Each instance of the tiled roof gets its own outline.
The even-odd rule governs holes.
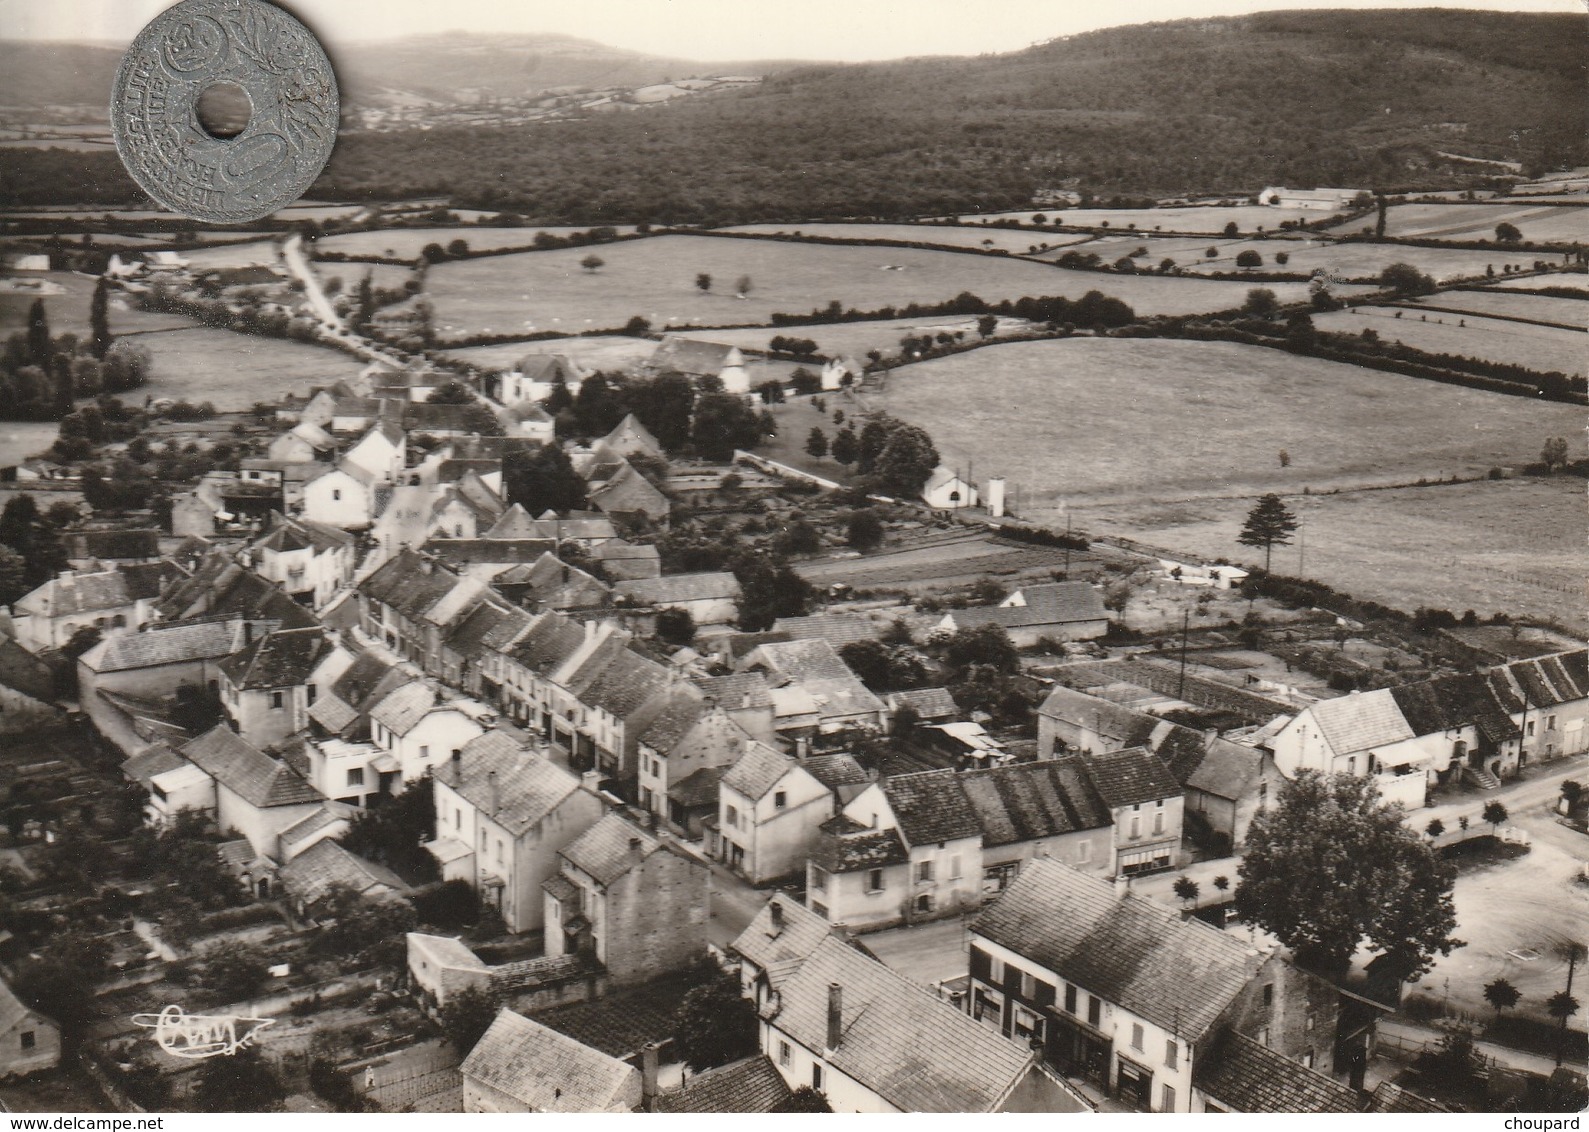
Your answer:
[[[965,794],[954,770],[932,770],[883,779],[882,788],[904,839],[913,846],[979,836],[982,830],[976,813]]]
[[[483,970],[487,965],[458,938],[411,932],[406,934],[408,942],[422,950],[426,956],[440,967],[473,970]]]
[[[666,605],[694,601],[725,599],[737,599],[742,592],[736,576],[728,572],[706,572],[689,574],[665,575],[655,578],[620,581],[615,587],[616,593],[637,603],[649,605]]]
[[[722,785],[752,800],[760,800],[790,771],[799,765],[793,758],[761,742],[753,742],[723,777]]]
[[[279,630],[258,638],[249,646],[220,662],[219,667],[236,688],[243,690],[280,688],[303,684],[330,646],[323,629],[315,628]]]
[[[284,845],[298,844],[331,827],[340,821],[348,820],[351,812],[333,802],[327,802],[281,832],[279,838]]]
[[[1368,1111],[1378,1113],[1423,1113],[1434,1114],[1451,1112],[1447,1107],[1412,1093],[1388,1081],[1383,1081],[1374,1089]]]
[[[748,666],[763,662],[781,681],[799,684],[814,698],[823,719],[884,712],[883,704],[853,673],[827,640],[810,640],[763,643],[742,662]]]
[[[747,672],[719,677],[703,677],[695,680],[694,685],[729,711],[771,707],[772,702],[769,688],[765,675],[759,672]]]
[[[658,371],[669,371],[692,376],[717,376],[729,365],[735,346],[670,335],[665,336],[646,363],[649,367]]]
[[[946,688],[930,688],[891,693],[887,698],[895,709],[905,706],[910,706],[921,720],[932,721],[957,717],[960,713],[960,709]]]
[[[374,651],[367,651],[357,655],[351,664],[332,685],[331,691],[338,697],[356,709],[363,710],[369,706],[372,698],[391,690],[388,685],[394,675],[399,675],[399,669]]]
[[[1589,651],[1579,650],[1554,656],[1514,662],[1492,670],[1491,684],[1502,683],[1509,693],[1508,711],[1521,711],[1524,696],[1530,708],[1548,707],[1573,700],[1589,697]]]
[[[587,708],[605,711],[616,719],[627,720],[633,717],[656,696],[667,688],[670,675],[666,668],[625,647],[618,651],[578,697]]]
[[[995,847],[1091,829],[1106,828],[1112,824],[1112,815],[1090,788],[1074,759],[1059,759],[965,771],[959,775],[960,783],[982,829],[984,846]]]
[[[397,735],[405,735],[437,705],[437,697],[435,689],[423,680],[414,679],[390,692],[370,709],[370,719]]]
[[[344,886],[366,895],[380,895],[406,892],[407,886],[390,870],[351,853],[334,840],[324,838],[282,866],[278,874],[284,889],[307,905],[313,905],[328,896],[335,887]]]
[[[856,614],[817,614],[808,616],[780,618],[775,621],[772,627],[774,631],[789,633],[789,639],[799,640],[810,639],[823,639],[828,641],[836,648],[851,642],[878,639],[878,630],[870,618]]]
[[[711,706],[703,695],[693,685],[682,684],[670,688],[663,707],[650,720],[638,737],[639,742],[664,755],[670,754],[679,742],[684,739],[711,710]]]
[[[1024,604],[992,606],[950,611],[956,625],[962,628],[986,624],[997,624],[1007,628],[1020,627],[1026,628],[1082,622],[1106,621],[1109,616],[1096,589],[1086,582],[1062,582],[1022,587],[1017,594],[1026,600]]]
[[[1389,691],[1409,726],[1418,735],[1429,735],[1470,725],[1476,726],[1486,739],[1496,743],[1516,736],[1518,728],[1498,703],[1484,677],[1476,675],[1459,675],[1394,687]]]
[[[541,614],[527,633],[511,649],[510,654],[515,661],[533,672],[544,674],[556,668],[572,657],[585,641],[585,628],[580,622],[556,612]]]
[[[59,535],[68,558],[108,560],[123,559],[149,559],[159,557],[159,531],[153,529],[117,530],[104,530],[64,531]]]
[[[526,355],[516,363],[516,368],[523,377],[534,382],[552,384],[559,376],[567,383],[577,383],[580,379],[577,371],[564,355],[539,353],[532,353]]]
[[[73,574],[65,578],[53,577],[19,600],[18,605],[28,609],[49,609],[48,616],[53,618],[71,615],[107,611],[132,605],[138,600],[129,589],[127,577],[119,570],[106,570],[92,573]]]
[[[435,772],[438,781],[454,789],[482,813],[518,836],[526,832],[581,787],[579,778],[540,755],[525,749],[503,732],[492,729],[471,740],[461,748],[459,758],[442,765]]]
[[[255,549],[281,552],[313,548],[317,553],[325,553],[341,548],[352,549],[354,542],[353,536],[349,533],[328,525],[301,519],[278,516],[276,524],[271,531],[253,544]]]
[[[488,539],[505,540],[541,539],[550,541],[571,540],[600,542],[616,538],[618,533],[611,519],[605,518],[533,518],[520,506],[516,504],[502,515],[483,537]]]
[[[1344,754],[1396,743],[1414,737],[1414,732],[1403,716],[1390,689],[1354,693],[1316,703],[1307,709],[1328,744],[1336,754]]]
[[[990,1112],[1030,1070],[1030,1052],[921,987],[835,938],[824,938],[800,966],[780,985],[775,1009],[764,1010],[764,1018],[808,1050],[821,1051],[827,1064],[905,1112]],[[841,988],[841,1036],[836,1049],[826,1050],[829,995],[832,985]]]
[[[603,885],[608,885],[627,873],[635,864],[662,848],[661,842],[632,823],[615,813],[610,813],[563,849],[560,854],[570,863]]]
[[[1055,686],[1038,709],[1040,714],[1074,725],[1084,727],[1107,738],[1117,745],[1132,746],[1147,742],[1158,720],[1154,717],[1067,687]]]
[[[143,750],[121,763],[120,770],[125,777],[147,787],[154,777],[186,765],[186,761],[168,744],[158,743]]]
[[[527,568],[520,566],[496,579],[499,585],[510,582],[527,584],[530,597],[554,609],[592,608],[607,605],[613,589],[590,573],[563,561],[554,554],[546,553]]]
[[[535,1020],[591,1048],[620,1059],[637,1058],[646,1045],[652,1043],[665,1044],[673,1039],[682,1000],[692,987],[689,976],[656,979],[630,991],[620,991],[592,1001],[570,1003],[534,1013]]]
[[[776,1111],[789,1100],[792,1092],[768,1056],[758,1055],[748,1059],[704,1071],[689,1078],[676,1090],[661,1094],[657,1099],[657,1111],[667,1113],[766,1113]]]
[[[868,784],[871,780],[870,776],[850,754],[842,753],[811,756],[801,761],[802,767],[831,791],[837,791],[842,787]]]
[[[180,748],[182,756],[251,805],[258,807],[286,806],[322,801],[322,796],[289,767],[265,754],[246,742],[224,725],[219,725]]]
[[[1117,751],[1079,755],[1079,760],[1090,785],[1107,806],[1113,809],[1180,796],[1184,792],[1163,762],[1144,748],[1134,747]]]
[[[504,565],[532,564],[546,554],[556,552],[556,541],[549,539],[501,539],[497,538],[451,539],[432,538],[425,545],[423,550],[453,565],[464,566],[473,564],[488,565]]]
[[[1112,882],[1093,877],[1056,861],[1039,858],[1028,862],[1007,890],[973,922],[971,931],[1034,961],[1087,991],[1197,1043],[1247,984],[1260,959],[1244,941],[1194,919],[1185,921],[1175,908],[1129,893],[1118,895]]]
[[[596,1113],[630,1101],[627,1093],[632,1090],[638,1098],[638,1072],[631,1066],[584,1045],[544,1025],[504,1008],[461,1065],[463,1076],[516,1099],[533,1112]]]
[[[811,855],[811,862],[831,873],[848,873],[904,863],[909,860],[909,852],[895,829],[871,829],[841,814],[824,823]]]
[[[728,768],[720,765],[700,768],[676,783],[670,784],[666,794],[670,800],[687,809],[700,808],[710,806],[715,809],[719,799],[719,789],[721,781]]]
[[[830,924],[787,895],[775,893],[731,945],[731,950],[767,974],[774,990],[784,977],[806,959],[831,932]],[[781,919],[775,922],[773,908],[776,904]]]
[[[1289,1059],[1236,1032],[1223,1031],[1209,1050],[1202,1052],[1197,1061],[1195,1083],[1198,1089],[1219,1105],[1237,1113],[1276,1113],[1293,1114],[1361,1111],[1363,1107],[1357,1093],[1348,1086]]]
[[[476,607],[474,611],[454,625],[446,640],[446,646],[464,656],[477,659],[489,652],[502,651],[529,631],[534,622],[534,616],[521,608],[490,597]]]
[[[1184,783],[1186,788],[1222,798],[1236,800],[1245,798],[1252,792],[1263,772],[1263,754],[1259,750],[1216,737],[1208,740],[1205,757]]]
[[[672,507],[667,497],[631,466],[626,461],[612,476],[589,492],[589,500],[592,506],[609,514],[642,514],[654,518],[668,515]]]

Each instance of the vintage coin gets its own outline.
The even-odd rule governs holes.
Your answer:
[[[163,206],[196,219],[214,222],[243,222],[262,218],[297,200],[319,175],[333,150],[339,114],[339,97],[332,68],[319,42],[298,20],[266,0],[186,0],[155,18],[138,35],[120,64],[111,106],[113,132],[121,159],[141,188]],[[206,90],[219,82],[240,85],[253,107],[243,132],[225,140],[211,135],[200,122],[197,103]]]

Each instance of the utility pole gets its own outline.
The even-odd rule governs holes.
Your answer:
[[[1067,508],[1066,515],[1067,524],[1066,529],[1065,562],[1065,573],[1068,580],[1071,562],[1071,547],[1070,543],[1071,529],[1071,515]]]
[[[1298,566],[1299,577],[1305,577],[1305,527],[1299,524],[1298,530],[1299,538],[1299,568]]]
[[[1570,999],[1575,970],[1580,946],[1574,942],[1569,942],[1567,946],[1569,953],[1569,968],[1565,992]],[[1567,1027],[1568,1015],[1562,1014],[1559,1030],[1555,1063],[1558,1068],[1562,1065],[1563,1057],[1563,1049]]]
[[[1189,627],[1190,610],[1186,608],[1183,612],[1183,628],[1180,655],[1180,666],[1177,699],[1184,699],[1187,656],[1187,639]]]

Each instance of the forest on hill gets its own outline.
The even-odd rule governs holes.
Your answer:
[[[546,125],[344,135],[314,197],[383,199],[422,194],[448,194],[456,205],[514,211],[541,223],[690,223],[848,216],[894,217],[1023,206],[1037,189],[1073,186],[1098,196],[1221,193],[1268,184],[1341,184],[1393,189],[1472,176],[1475,166],[1446,167],[1438,151],[1523,162],[1532,170],[1585,160],[1583,16],[1418,9],[1395,11],[1307,11],[1118,28],[1057,40],[1008,55],[806,67],[773,76],[753,89],[691,99],[671,106]],[[0,202],[37,202],[39,157],[26,156],[0,178]],[[81,160],[85,191],[113,192],[116,171]]]

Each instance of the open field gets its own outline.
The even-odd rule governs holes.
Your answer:
[[[1230,271],[1236,269],[1235,258],[1245,250],[1254,250],[1264,259],[1260,270],[1310,273],[1322,268],[1336,279],[1376,279],[1386,266],[1397,263],[1410,263],[1439,282],[1451,279],[1481,277],[1491,265],[1498,275],[1506,264],[1530,268],[1535,258],[1534,254],[1500,248],[1486,251],[1361,243],[1334,243],[1326,240],[1276,239],[1221,245],[1218,257],[1189,260],[1182,264],[1182,270]],[[1275,252],[1288,252],[1288,262],[1282,266],[1275,261]]]
[[[772,312],[802,313],[836,301],[846,308],[868,309],[947,300],[967,290],[991,301],[1033,295],[1061,295],[1077,298],[1094,289],[1122,299],[1142,314],[1201,313],[1241,306],[1249,287],[1245,283],[1153,277],[1111,276],[1062,270],[1026,261],[907,248],[830,246],[769,241],[671,235],[601,247],[602,269],[589,273],[578,266],[591,250],[575,248],[436,264],[429,272],[427,286],[439,328],[453,327],[455,333],[550,329],[575,330],[620,326],[638,314],[657,328],[769,322]],[[1273,285],[1282,303],[1305,297],[1305,283]],[[727,292],[740,276],[750,276],[754,287],[744,301]],[[716,284],[712,293],[701,293],[693,283],[698,272],[711,273]]]
[[[0,467],[12,466],[27,458],[41,453],[50,448],[58,435],[59,429],[55,422],[32,422],[0,421]]]
[[[1568,298],[1522,295],[1500,291],[1452,291],[1426,297],[1421,304],[1458,309],[1502,317],[1521,318],[1583,327],[1589,320],[1589,301]]]
[[[879,406],[927,429],[947,463],[964,467],[974,461],[978,476],[1005,475],[1029,512],[1080,500],[1128,502],[1292,491],[1486,472],[1490,467],[1536,460],[1543,436],[1574,434],[1583,416],[1579,408],[1430,382],[1253,346],[1166,340],[1073,338],[993,346],[892,371]],[[1279,466],[1279,451],[1288,451],[1290,467]]]
[[[310,265],[324,285],[332,279],[341,279],[343,294],[351,294],[365,276],[369,274],[374,290],[402,288],[411,276],[411,268],[386,264],[357,263],[315,262]]]
[[[280,255],[275,241],[270,239],[262,240],[219,247],[196,249],[183,249],[180,255],[191,263],[192,270],[198,271],[260,265],[276,265],[280,263]]]
[[[739,233],[792,234],[829,238],[867,240],[889,240],[976,249],[995,248],[1023,255],[1082,242],[1087,238],[1073,234],[1032,232],[964,225],[807,223],[803,224],[750,224],[725,227],[722,231]]]
[[[288,392],[304,395],[310,388],[356,378],[363,365],[354,358],[332,350],[298,342],[237,334],[220,329],[196,328],[141,335],[136,341],[153,355],[152,378],[135,396],[183,399],[196,403],[210,400],[221,411],[247,409],[260,400],[274,400]]]
[[[1537,276],[1499,280],[1486,286],[1500,290],[1535,290],[1549,287],[1571,289],[1589,294],[1589,277],[1581,273],[1561,273]]]
[[[1430,313],[1375,306],[1364,307],[1315,315],[1317,329],[1335,332],[1359,333],[1365,329],[1375,330],[1383,341],[1398,341],[1420,350],[1480,357],[1499,362],[1522,365],[1543,372],[1583,373],[1589,341],[1583,332],[1494,319]]]
[[[1305,573],[1353,595],[1409,610],[1421,605],[1449,608],[1459,614],[1470,608],[1485,616],[1498,612],[1552,618],[1581,630],[1587,625],[1582,594],[1582,479],[1562,477],[1547,479],[1522,479],[1305,496],[1288,494],[1285,501],[1303,522],[1300,541],[1274,551],[1273,569],[1286,574]],[[1092,533],[1118,533],[1183,552],[1261,565],[1263,554],[1234,542],[1254,496],[1239,498],[1186,500],[1121,507],[1076,507],[1075,523]]]
[[[1311,221],[1321,219],[1329,213],[1314,210],[1244,204],[1236,206],[1199,206],[1145,209],[1039,209],[991,214],[964,215],[957,218],[962,223],[971,224],[1002,219],[1015,219],[1029,224],[1034,215],[1045,215],[1051,224],[1073,227],[1097,227],[1128,228],[1133,225],[1144,231],[1184,232],[1217,234],[1223,232],[1228,223],[1235,222],[1240,232],[1277,231],[1283,221]]]
[[[1517,226],[1526,241],[1589,241],[1589,210],[1580,207],[1507,201],[1481,204],[1398,204],[1388,208],[1386,234],[1392,237],[1447,238],[1455,240],[1495,239],[1494,228],[1504,222]],[[1337,231],[1363,231],[1365,219],[1338,226]],[[1367,230],[1373,231],[1374,217],[1366,218]]]
[[[778,335],[812,340],[818,342],[818,353],[825,357],[850,356],[865,363],[867,351],[875,349],[886,357],[899,355],[902,337],[962,333],[967,341],[977,341],[976,316],[946,316],[934,318],[882,320],[832,324],[814,324],[752,329],[686,331],[684,337],[760,350],[766,349],[771,338]],[[1032,325],[1025,320],[1000,317],[996,333],[1013,334]]]
[[[617,372],[629,369],[651,355],[658,346],[653,340],[614,335],[567,338],[465,348],[444,351],[450,356],[486,369],[511,369],[525,356],[531,354],[556,354],[565,356],[586,369]]]
[[[381,256],[415,260],[427,245],[435,243],[445,247],[456,239],[463,239],[473,251],[484,251],[505,248],[531,248],[539,232],[562,236],[589,229],[562,227],[539,228],[535,227],[500,228],[484,227],[443,227],[429,228],[386,229],[321,237],[314,244],[318,250],[353,255]],[[633,226],[616,226],[620,233],[633,232]]]
[[[74,333],[82,337],[89,333],[89,310],[96,281],[94,277],[75,273],[53,272],[34,276],[62,289],[64,293],[43,295],[46,313],[52,334]],[[194,325],[192,321],[176,315],[145,312],[131,308],[124,298],[112,291],[109,307],[110,326],[114,335],[133,335],[147,332],[183,328]],[[37,295],[0,292],[0,339],[26,328],[28,313]]]

